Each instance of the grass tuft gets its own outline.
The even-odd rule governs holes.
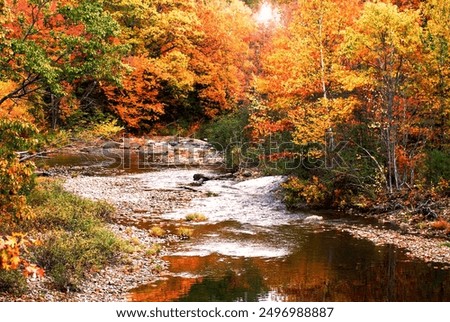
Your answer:
[[[154,237],[158,237],[160,238],[166,235],[166,231],[162,228],[158,226],[155,226],[150,229],[149,234]]]
[[[153,243],[151,247],[147,249],[146,254],[147,257],[151,257],[160,254],[162,250],[162,245],[157,243]]]
[[[199,222],[206,221],[208,218],[204,215],[200,213],[194,213],[186,215],[185,220],[189,222],[191,221],[195,222]]]
[[[190,228],[184,227],[178,227],[176,230],[176,235],[182,239],[190,239],[192,237],[193,233],[194,230]]]

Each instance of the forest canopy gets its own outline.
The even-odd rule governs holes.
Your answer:
[[[374,196],[381,191],[391,194],[402,189],[431,185],[448,192],[450,75],[450,2],[445,0],[407,1],[286,0],[282,1],[198,0],[81,0],[0,0],[0,112],[2,131],[23,127],[46,133],[56,130],[76,131],[99,122],[108,122],[135,134],[169,133],[171,125],[177,134],[208,134],[221,140],[221,145],[243,141],[247,147],[238,149],[240,154],[253,153],[252,144],[264,155],[255,158],[297,176],[296,190],[311,186],[328,191],[322,196],[333,204],[343,205],[356,195]],[[28,170],[18,168],[12,156],[4,166],[26,174]],[[2,142],[1,150],[15,151],[13,147]],[[286,163],[298,165],[287,168]]]

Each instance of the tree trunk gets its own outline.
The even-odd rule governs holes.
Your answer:
[[[326,99],[328,98],[326,83],[325,70],[325,62],[323,40],[323,17],[321,16],[318,22],[319,26],[319,39],[320,45],[319,43],[320,53],[320,57],[321,75],[321,79],[323,95],[323,98]]]
[[[59,123],[60,119],[60,98],[55,96],[54,94],[50,94],[51,98],[50,107],[51,123],[51,127],[52,129],[56,129]]]

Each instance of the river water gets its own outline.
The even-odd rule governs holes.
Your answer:
[[[220,180],[208,181],[197,189],[209,193],[210,197],[195,198],[189,206],[134,224],[146,229],[155,225],[174,226],[179,225],[188,213],[201,213],[207,217],[207,221],[196,223],[182,223],[193,229],[193,235],[190,239],[170,244],[164,257],[169,264],[169,272],[153,283],[140,286],[129,291],[129,301],[351,301],[450,301],[450,273],[442,265],[427,263],[407,257],[403,250],[390,245],[378,246],[369,241],[357,239],[339,230],[339,226],[346,223],[357,225],[375,224],[366,220],[343,216],[334,212],[315,214],[324,217],[323,221],[310,223],[304,219],[312,214],[287,211],[277,195],[279,185],[284,177],[276,176],[253,179],[237,183],[231,180]],[[194,173],[212,174],[209,170],[191,169],[166,169],[156,171],[140,173],[138,177],[144,187],[167,189],[191,182]]]
[[[208,217],[208,221],[192,224],[194,234],[191,239],[172,245],[165,259],[170,263],[170,273],[157,282],[131,290],[130,297],[132,301],[446,301],[450,300],[450,275],[448,270],[443,270],[441,265],[428,265],[422,261],[408,259],[403,251],[392,246],[376,246],[368,241],[355,239],[346,233],[341,232],[336,228],[344,222],[365,225],[370,224],[359,219],[343,218],[337,213],[320,213],[324,218],[323,222],[309,223],[303,220],[311,214],[287,211],[277,196],[277,189],[283,177],[264,177],[238,183],[231,181],[207,181],[201,189],[210,192],[213,197],[194,199],[188,208],[165,214],[156,220],[168,223],[181,221],[188,213],[202,213]],[[192,180],[193,170],[183,170],[174,176],[179,182]],[[150,173],[147,180],[152,181]]]

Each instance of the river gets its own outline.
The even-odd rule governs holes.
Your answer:
[[[156,281],[129,290],[129,301],[344,301],[450,301],[450,274],[443,264],[426,263],[406,256],[405,251],[390,245],[377,246],[370,241],[357,239],[339,229],[342,224],[363,225],[376,225],[365,219],[345,216],[336,212],[314,213],[323,217],[323,221],[313,222],[304,221],[311,213],[287,211],[276,193],[283,177],[275,176],[252,179],[240,182],[229,180],[212,180],[195,189],[208,193],[209,197],[194,198],[189,205],[155,216],[143,216],[128,223],[144,229],[159,225],[171,230],[183,223],[194,230],[191,239],[170,243],[163,257],[169,264],[169,270]],[[123,174],[138,182],[144,188],[167,190],[176,189],[191,182],[194,173],[211,174],[211,170],[201,169],[162,169]],[[200,213],[208,217],[204,222],[184,223],[184,217],[190,213]]]

